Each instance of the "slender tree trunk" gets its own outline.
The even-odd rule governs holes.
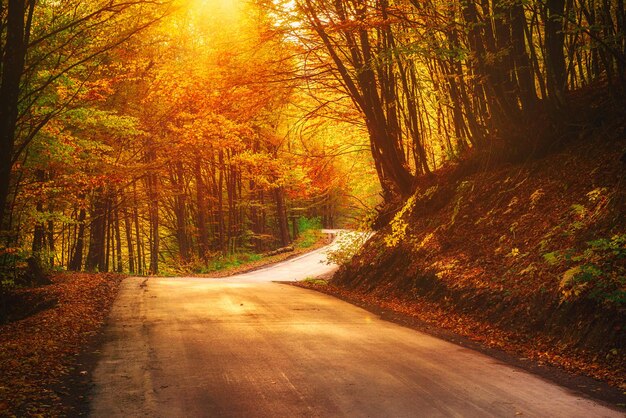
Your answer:
[[[113,261],[114,255],[112,254],[114,251],[114,247],[112,244],[112,235],[111,231],[112,227],[111,208],[111,200],[109,195],[106,199],[105,212],[105,242],[104,263],[103,268],[98,270],[106,272],[110,271],[110,264],[113,264],[114,260]]]
[[[79,212],[78,221],[78,229],[76,238],[75,243],[74,251],[68,266],[69,270],[76,271],[80,271],[82,267],[83,261],[84,243],[86,214],[86,210],[82,207]]]
[[[218,230],[219,248],[222,253],[226,253],[227,249],[227,234],[225,221],[224,217],[223,198],[224,172],[225,167],[224,162],[223,152],[218,150],[219,167],[218,181],[215,192],[217,199],[217,209],[216,214],[217,218]]]
[[[49,268],[54,267],[55,263],[55,251],[54,228],[54,223],[51,219],[47,221],[47,230],[46,232],[48,245],[49,255]],[[50,212],[52,212],[52,208],[50,208]]]
[[[133,209],[133,213],[135,230],[135,234],[137,245],[137,271],[139,275],[143,275],[145,270],[144,266],[145,264],[145,255],[143,251],[143,243],[142,237],[140,233],[140,224],[138,210],[138,206],[137,191],[136,184],[133,184],[133,198],[134,202]]]
[[[282,187],[274,187],[274,193],[276,208],[276,216],[279,229],[279,235],[281,246],[285,246],[289,245],[290,241],[288,222],[286,209],[284,197],[284,191]]]
[[[488,115],[486,122],[492,132],[497,132],[500,136],[507,135],[515,131],[514,126],[518,115],[514,113],[515,106],[510,101],[506,93],[506,89],[502,80],[502,74],[498,71],[503,68],[496,64],[491,56],[498,54],[491,24],[479,18],[479,14],[475,2],[470,1],[463,3],[462,11],[464,19],[468,28],[468,42],[470,49],[473,53],[473,58],[471,64],[472,71],[480,82],[476,85],[475,100],[485,108],[484,113]],[[487,0],[482,0],[484,12],[488,13],[489,6]],[[513,134],[506,138],[514,141]]]
[[[147,189],[149,205],[150,231],[150,253],[149,274],[158,275],[158,264],[160,248],[159,214],[159,196],[158,185],[159,183],[157,174],[154,172],[150,172],[147,176]],[[154,150],[149,150],[145,157],[149,163],[156,161],[156,154]]]
[[[107,203],[102,188],[98,188],[94,193],[94,200],[91,213],[91,221],[90,230],[89,247],[87,255],[85,268],[89,271],[101,271],[105,268],[106,236],[107,223],[106,214],[106,207]]]
[[[525,112],[533,112],[536,106],[537,98],[532,67],[526,48],[525,39],[525,34],[526,20],[523,7],[521,1],[515,1],[511,7],[511,26],[513,54],[515,65],[517,82],[519,90],[522,107]]]
[[[553,105],[558,108],[563,107],[565,100],[563,93],[567,83],[566,74],[566,67],[564,51],[564,15],[565,0],[546,0],[544,11],[544,23],[545,39],[547,83],[547,87],[549,96]]]
[[[236,177],[234,168],[232,163],[229,162],[226,172],[226,187],[228,210],[228,222],[227,226],[228,242],[228,252],[232,253],[236,252],[236,236],[237,222],[236,199]],[[229,160],[231,159],[229,155]]]
[[[178,244],[180,258],[185,262],[189,261],[190,257],[190,250],[189,239],[187,229],[187,208],[186,199],[187,197],[184,188],[184,172],[182,162],[176,162],[173,167],[170,168],[170,179],[174,189],[174,213],[176,220],[176,236]]]
[[[262,241],[261,236],[262,232],[260,210],[261,203],[260,202],[260,192],[256,190],[257,186],[254,180],[250,180],[249,184],[249,188],[252,201],[251,201],[249,214],[250,218],[251,227],[253,234],[253,239],[255,251],[259,253],[263,251],[262,246]]]
[[[151,231],[150,260],[149,273],[154,275],[158,274],[158,261],[160,249],[159,219],[158,214],[158,206],[152,210],[151,223]]]
[[[207,221],[206,217],[208,212],[207,197],[207,189],[203,180],[200,160],[199,158],[195,161],[194,165],[196,189],[198,236],[198,255],[201,260],[207,261],[209,246],[208,238]]]
[[[45,233],[44,226],[44,222],[38,220],[35,224],[33,233],[32,252],[34,257],[41,261],[41,253],[44,247]],[[36,213],[43,214],[43,204],[40,200],[36,205]]]
[[[66,230],[67,224],[63,223],[61,229],[61,234],[60,232],[61,239],[60,260],[60,266],[62,267],[66,267],[65,262],[66,235],[65,230]]]
[[[494,51],[497,57],[494,66],[494,73],[498,75],[498,81],[507,105],[511,107],[511,112],[518,111],[515,78],[514,53],[512,49],[513,44],[511,34],[511,7],[510,0],[493,0],[492,4],[494,27],[493,35],[495,39],[495,47]]]
[[[31,248],[33,256],[40,262],[42,261],[42,252],[45,246],[45,225],[43,219],[37,219],[34,227],[33,236],[32,248]],[[40,218],[43,217],[43,196],[40,195],[35,206],[36,213]],[[45,171],[38,169],[34,172],[36,181],[39,185],[43,185],[45,178]]]
[[[122,243],[120,227],[119,214],[119,206],[117,202],[117,196],[115,200],[116,202],[114,209],[113,207],[114,225],[115,232],[116,252],[116,261],[117,263],[116,270],[119,274],[123,271],[122,250]]]
[[[123,209],[124,227],[126,239],[126,243],[128,252],[128,257],[129,273],[134,275],[135,271],[135,266],[134,247],[132,233],[131,219],[126,206],[124,206]]]

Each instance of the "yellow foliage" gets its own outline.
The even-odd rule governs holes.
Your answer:
[[[569,269],[565,271],[560,282],[559,286],[563,295],[564,299],[575,298],[579,296],[583,291],[587,287],[588,283],[575,283],[574,280],[577,274],[581,272],[581,266],[577,266]]]
[[[544,189],[539,188],[532,193],[530,197],[530,205],[531,209],[535,208],[539,201],[545,194],[543,190]]]
[[[423,248],[432,241],[434,237],[434,233],[432,232],[430,233],[428,233],[421,241],[418,245],[418,249],[422,249]]]
[[[415,195],[409,198],[401,210],[396,214],[391,222],[391,226],[392,230],[391,233],[385,236],[385,243],[388,248],[392,248],[398,245],[399,242],[403,240],[406,236],[406,230],[408,226],[407,221],[403,219],[404,215],[410,213],[415,202]]]

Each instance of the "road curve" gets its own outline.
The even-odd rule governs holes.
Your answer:
[[[120,294],[114,305],[98,364],[94,372],[91,415],[95,417],[487,417],[623,417],[622,413],[482,354],[379,319],[366,311],[326,295],[270,281],[299,279],[316,275],[333,267],[319,262],[324,253],[320,251],[276,266],[227,279],[173,278],[129,278],[123,282]]]

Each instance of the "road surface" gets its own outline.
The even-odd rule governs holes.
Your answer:
[[[224,279],[180,278],[129,278],[123,282],[120,294],[114,305],[98,364],[93,375],[94,387],[90,413],[95,417],[496,417],[623,417],[621,413],[482,354],[376,318],[371,313],[326,295],[271,281],[301,279],[319,274],[334,268],[319,262],[325,258],[322,250],[261,270]]]

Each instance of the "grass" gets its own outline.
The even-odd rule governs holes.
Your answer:
[[[243,265],[256,262],[262,259],[262,255],[254,253],[249,253],[238,253],[226,256],[222,256],[218,258],[211,260],[207,266],[203,267],[200,273],[207,273],[237,268]]]
[[[308,284],[320,286],[324,286],[328,285],[328,281],[323,279],[312,277],[308,277],[301,281]]]

